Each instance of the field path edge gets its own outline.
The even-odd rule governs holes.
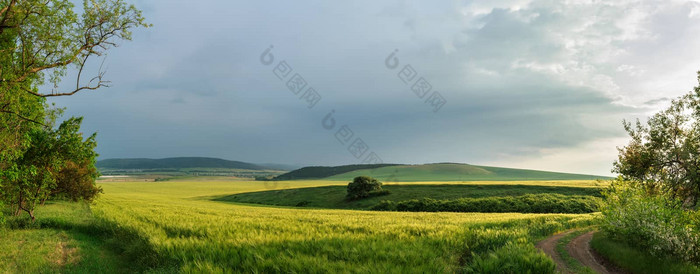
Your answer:
[[[536,247],[541,250],[551,258],[555,262],[556,266],[556,270],[561,273],[573,273],[568,268],[556,249],[557,244],[561,238],[575,231],[576,230],[568,230],[570,231],[563,232],[549,237],[537,243]]]
[[[567,244],[566,249],[569,254],[583,265],[593,270],[598,273],[623,273],[612,267],[605,267],[606,262],[602,262],[601,257],[594,252],[590,246],[590,241],[591,241],[596,230],[593,230],[578,236],[574,238],[571,242]]]
[[[611,274],[624,273],[613,267],[609,268],[605,266],[606,262],[601,262],[601,258],[594,252],[590,246],[590,241],[592,240],[593,236],[596,231],[592,230],[575,237],[566,245],[566,250],[569,255],[584,266],[589,268],[597,273]],[[562,238],[577,230],[570,230],[549,237],[536,244],[536,247],[541,250],[551,258],[556,264],[556,270],[561,273],[576,273],[569,268],[556,250],[557,244]]]

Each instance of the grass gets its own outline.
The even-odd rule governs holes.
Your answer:
[[[594,234],[591,244],[592,248],[601,255],[616,265],[632,273],[700,273],[700,267],[675,260],[671,258],[659,258],[652,255],[645,251],[616,240],[610,237],[603,232],[599,232]]]
[[[590,225],[596,214],[436,213],[381,212],[332,209],[303,209],[248,205],[213,201],[213,197],[278,188],[308,187],[346,183],[325,181],[264,182],[219,180],[208,178],[204,180],[158,182],[100,182],[106,193],[89,209],[80,208],[77,204],[58,203],[44,207],[38,212],[40,229],[9,229],[10,237],[2,237],[2,268],[14,272],[133,272],[145,271],[178,272],[278,272],[431,273],[464,272],[492,273],[529,271],[533,273],[553,273],[553,263],[532,244],[542,238],[565,229]],[[51,256],[60,242],[76,250],[62,266]],[[37,259],[28,261],[13,259],[18,249]],[[9,220],[11,226],[20,226],[21,222]],[[27,238],[23,246],[16,243],[22,237]]]
[[[348,181],[357,176],[370,176],[384,182],[409,181],[417,182],[426,181],[511,181],[538,180],[584,180],[607,179],[610,178],[600,176],[586,175],[519,169],[468,165],[466,164],[443,163],[439,164],[413,165],[390,166],[372,169],[357,170],[324,178],[327,180],[339,180]]]
[[[284,206],[296,206],[303,205],[307,207],[347,209],[368,209],[376,205],[381,201],[385,200],[397,202],[415,199],[429,198],[440,200],[450,200],[462,198],[473,198],[519,196],[527,194],[553,193],[567,195],[600,196],[600,189],[587,187],[522,185],[514,184],[491,184],[487,185],[471,184],[448,184],[432,185],[410,184],[392,184],[383,186],[383,190],[388,190],[391,194],[354,201],[345,201],[346,185],[287,189],[243,193],[221,197],[215,200],[242,203],[251,203]]]
[[[36,213],[40,216],[32,225],[26,216],[18,217],[9,217],[8,224],[12,229],[0,230],[3,235],[0,239],[0,268],[5,273],[120,273],[131,272],[140,270],[129,263],[129,259],[114,252],[114,247],[104,240],[107,238],[96,225],[98,221],[94,217],[88,206],[84,204],[63,202],[50,202],[45,206],[38,208]]]

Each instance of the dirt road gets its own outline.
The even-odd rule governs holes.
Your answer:
[[[602,264],[600,259],[595,255],[590,246],[590,242],[595,231],[590,231],[576,237],[570,242],[567,244],[566,249],[570,256],[581,263],[582,265],[587,267],[598,273],[621,273],[613,269],[607,268]],[[557,244],[561,238],[573,232],[573,230],[554,235],[538,243],[536,246],[553,259],[557,266],[557,270],[563,273],[576,273],[568,268],[566,264],[559,255],[556,249]]]
[[[569,271],[565,263],[562,259],[558,252],[556,251],[556,247],[559,240],[565,236],[573,232],[573,230],[557,234],[543,240],[536,244],[536,247],[543,251],[546,254],[551,257],[556,264],[556,268],[558,272],[565,273],[574,273]]]

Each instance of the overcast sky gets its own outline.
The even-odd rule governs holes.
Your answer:
[[[700,66],[700,2],[691,1],[216,1],[133,0],[153,27],[135,30],[133,40],[111,50],[104,63],[112,88],[51,100],[67,108],[67,116],[85,116],[83,131],[97,133],[99,158],[205,156],[260,163],[266,162],[303,165],[339,165],[381,160],[390,163],[418,163],[451,162],[609,175],[617,149],[629,141],[621,125],[623,119],[644,118],[668,104],[668,99],[681,95],[697,84],[696,73]]]

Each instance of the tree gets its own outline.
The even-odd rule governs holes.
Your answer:
[[[368,197],[373,193],[378,193],[382,192],[382,183],[371,177],[367,176],[358,176],[353,179],[353,182],[348,183],[346,198],[350,200],[355,200],[364,198]]]
[[[87,63],[91,58],[103,56],[111,47],[117,46],[117,40],[131,40],[131,29],[141,26],[148,27],[139,10],[121,0],[84,0],[81,14],[74,13],[74,4],[69,0],[0,0],[0,145],[0,189],[12,189],[21,188],[28,185],[6,185],[10,183],[27,182],[20,180],[28,173],[34,173],[42,171],[21,169],[27,167],[18,163],[32,143],[33,138],[41,138],[55,114],[46,102],[47,97],[72,95],[81,91],[94,90],[108,86],[109,82],[104,77],[104,72],[101,68],[86,82],[83,73]],[[57,90],[58,85],[64,77],[71,66],[77,69],[75,87],[67,90]],[[6,199],[21,192],[4,193],[0,191],[0,198]],[[51,86],[50,90],[42,90],[42,87]]]
[[[700,194],[700,85],[688,94],[672,101],[668,108],[652,116],[644,126],[638,119],[634,126],[630,122],[624,121],[624,128],[632,138],[628,145],[619,149],[618,159],[614,164],[613,172],[619,173],[623,179],[634,181],[643,185],[648,192],[668,194],[672,197],[685,201],[685,205],[690,207],[696,205]],[[697,78],[700,84],[700,71]]]
[[[139,10],[121,0],[83,0],[83,16],[79,17],[73,10],[74,6],[69,0],[0,0],[0,66],[0,113],[7,115],[0,120],[0,141],[14,141],[0,151],[20,146],[24,130],[14,135],[11,129],[20,127],[27,122],[41,124],[46,97],[59,96],[68,96],[84,90],[93,90],[108,86],[109,82],[104,79],[104,71],[100,71],[86,83],[80,78],[89,58],[102,56],[108,49],[117,45],[115,40],[131,40],[131,28],[142,26],[147,27]],[[72,64],[78,69],[75,88],[63,92],[55,89]],[[49,91],[38,90],[44,84],[52,84],[54,88]]]
[[[79,131],[82,118],[70,118],[55,129],[35,129],[30,132],[30,146],[17,161],[17,175],[4,189],[6,201],[14,208],[16,216],[22,211],[26,212],[34,220],[34,210],[38,203],[45,201],[53,194],[61,193],[68,190],[67,194],[76,199],[83,197],[91,199],[97,194],[97,190],[83,187],[75,191],[70,190],[74,184],[85,184],[88,179],[93,186],[97,173],[94,167],[95,151],[95,133],[83,141],[82,135]],[[69,183],[64,180],[81,179],[81,181]],[[78,174],[77,178],[72,174]]]

